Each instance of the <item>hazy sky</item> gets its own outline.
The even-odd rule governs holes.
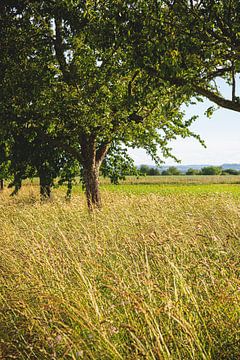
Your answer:
[[[185,165],[194,164],[213,164],[220,165],[224,163],[240,163],[240,113],[230,110],[220,108],[214,112],[213,116],[210,119],[205,116],[204,113],[208,107],[214,105],[214,104],[207,100],[205,102],[189,106],[186,110],[186,119],[193,115],[199,115],[199,117],[194,123],[191,128],[195,133],[199,134],[206,144],[207,148],[204,148],[197,140],[189,138],[183,139],[179,139],[170,143],[172,148],[172,152],[177,158],[181,160],[181,164]],[[150,157],[146,154],[144,150],[138,149],[130,149],[129,152],[135,161],[137,165],[142,164],[154,164]],[[170,158],[165,160],[165,164],[169,165],[173,165],[174,161]],[[229,89],[224,85],[222,87],[224,96],[228,94]]]

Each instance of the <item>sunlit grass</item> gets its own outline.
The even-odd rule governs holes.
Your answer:
[[[27,186],[16,199],[8,198],[8,190],[0,196],[1,217],[0,221],[1,269],[1,321],[0,330],[2,359],[132,359],[219,359],[234,360],[240,357],[239,343],[240,293],[239,267],[240,239],[240,205],[238,196],[233,196],[236,190],[216,193],[209,185],[209,191],[200,194],[194,190],[189,194],[175,191],[164,194],[158,191],[130,191],[130,184],[126,191],[103,191],[104,210],[90,215],[87,211],[83,193],[75,194],[71,203],[65,202],[63,191],[55,190],[54,201],[43,204],[39,203],[36,187]]]
[[[144,194],[155,193],[160,195],[183,194],[189,195],[192,194],[194,195],[199,194],[211,194],[220,195],[224,193],[233,194],[240,197],[240,185],[232,184],[184,184],[141,184],[137,185],[135,184],[129,185],[131,184],[122,184],[117,186],[108,184],[109,185],[102,185],[102,189],[109,191],[116,192],[130,193],[139,194]]]

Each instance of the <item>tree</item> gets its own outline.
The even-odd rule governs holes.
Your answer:
[[[240,173],[240,171],[233,169],[229,168],[231,169],[224,169],[222,172],[223,175],[229,175],[227,174],[232,175],[239,175]]]
[[[173,166],[169,167],[167,170],[163,170],[161,174],[162,175],[169,175],[171,176],[180,175],[182,174],[179,169]]]
[[[65,148],[68,140],[62,129],[62,125],[51,110],[53,100],[52,94],[58,90],[56,81],[57,71],[54,67],[52,50],[49,43],[53,32],[51,26],[45,26],[43,19],[34,13],[35,8],[30,4],[24,1],[12,2],[2,1],[1,5],[0,22],[2,33],[3,50],[0,55],[1,65],[1,74],[0,87],[1,93],[0,104],[1,134],[0,138],[7,148],[5,152],[5,162],[12,180],[10,187],[15,186],[12,195],[16,195],[21,187],[22,180],[28,177],[39,176],[40,180],[40,193],[41,199],[50,198],[52,188],[55,177],[60,177],[60,183],[68,181],[68,198],[70,194],[72,177],[76,175],[76,165],[72,155]],[[63,142],[65,146],[60,146]]]
[[[160,175],[160,173],[159,169],[155,167],[151,167],[149,170],[148,175],[152,176],[156,176]]]
[[[158,168],[147,166],[149,165],[141,165],[139,169],[140,176],[141,175],[148,175],[153,176],[160,175],[160,170],[159,172]]]
[[[26,176],[29,163],[40,177],[41,191],[48,196],[53,177],[57,175],[61,169],[61,161],[70,158],[78,161],[82,170],[82,176],[86,192],[88,207],[101,206],[98,180],[100,168],[113,143],[123,143],[128,146],[143,147],[158,162],[157,150],[159,145],[163,156],[170,156],[171,152],[167,143],[178,135],[183,137],[192,136],[198,137],[191,132],[189,127],[194,119],[184,120],[184,114],[180,108],[183,102],[189,101],[189,96],[174,84],[170,86],[166,82],[156,87],[156,78],[149,76],[149,70],[133,59],[129,51],[125,51],[125,29],[123,33],[118,31],[114,17],[108,11],[112,4],[107,8],[101,2],[55,1],[10,2],[2,1],[1,6],[1,21],[11,29],[3,33],[6,50],[1,60],[4,65],[2,86],[3,92],[1,117],[7,130],[6,140],[13,146],[20,146],[19,132],[30,145],[28,155],[19,160],[12,158],[16,179],[15,183]],[[22,67],[19,73],[19,63]]]
[[[148,175],[149,173],[150,167],[148,165],[142,164],[139,169],[139,173],[142,175]]]
[[[159,143],[165,156],[170,154],[167,144],[169,139],[173,138],[178,134],[184,137],[192,134],[188,128],[192,120],[185,122],[179,109],[181,104],[186,98],[177,93],[165,88],[155,91],[150,80],[146,81],[147,73],[136,68],[129,67],[129,60],[119,44],[110,48],[105,46],[109,31],[102,33],[98,31],[100,26],[106,31],[104,27],[112,25],[110,14],[104,19],[104,11],[95,4],[93,8],[90,1],[90,7],[86,9],[86,13],[91,15],[80,19],[76,14],[74,24],[69,16],[59,15],[55,8],[51,9],[56,29],[56,35],[54,43],[56,58],[61,71],[59,79],[62,85],[66,103],[64,107],[64,114],[57,115],[63,119],[67,127],[70,123],[76,134],[75,143],[79,143],[80,151],[78,158],[83,170],[83,179],[86,190],[88,205],[90,209],[93,205],[101,206],[101,201],[98,186],[98,180],[100,167],[112,144],[116,141],[130,145],[145,148],[157,160],[157,147]],[[66,52],[71,52],[71,59],[67,60],[65,56]],[[161,129],[163,134],[158,133],[157,129]],[[74,114],[70,116],[74,107]],[[70,10],[75,13],[74,7]],[[68,117],[64,119],[66,112]]]
[[[201,175],[220,175],[222,173],[222,169],[221,167],[213,166],[209,166],[207,167],[203,167],[201,170]]]
[[[190,168],[186,171],[186,175],[199,175],[200,171],[197,169]]]

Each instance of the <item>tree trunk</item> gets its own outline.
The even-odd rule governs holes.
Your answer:
[[[14,186],[14,190],[13,191],[10,195],[10,196],[14,196],[17,195],[22,186],[22,178],[20,173],[16,173],[14,176],[14,178],[13,182],[8,185],[9,189],[10,188]]]
[[[87,199],[87,203],[89,210],[93,210],[95,208],[101,208],[101,200],[99,188],[99,165],[96,159],[96,142],[94,136],[83,136],[81,140],[81,153],[82,157],[83,177],[83,182]]]
[[[72,196],[72,179],[69,179],[68,182],[67,186],[66,201],[70,201]]]
[[[43,200],[48,200],[51,198],[51,194],[52,180],[48,173],[43,169],[42,168],[39,172],[40,184],[40,199]]]
[[[2,178],[0,181],[0,191],[4,190],[4,181]]]
[[[83,168],[83,174],[85,190],[86,191],[87,203],[89,209],[92,210],[95,208],[101,208],[101,198],[99,188],[99,171],[98,167],[93,165],[94,166],[92,166],[88,168]]]
[[[83,170],[83,186],[84,184],[87,200],[87,204],[90,211],[96,208],[100,209],[102,205],[99,187],[99,172],[102,162],[106,155],[109,149],[110,145],[110,141],[104,141],[97,146],[95,137],[92,133],[92,135],[82,135],[80,139],[81,151],[81,163]]]

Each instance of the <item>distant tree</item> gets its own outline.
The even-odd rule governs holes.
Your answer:
[[[182,174],[180,170],[176,167],[172,166],[170,167],[166,170],[163,170],[161,174],[162,175],[169,175],[171,176],[176,175],[180,175]]]
[[[153,176],[157,176],[161,174],[158,168],[154,167],[153,167],[149,169],[148,175]]]
[[[201,173],[199,174],[204,175],[220,175],[222,173],[222,169],[221,167],[213,166],[207,166],[209,167],[204,167],[201,169]]]
[[[147,175],[149,173],[150,169],[150,167],[148,165],[142,164],[139,169],[140,176],[141,175]]]
[[[147,165],[141,165],[139,169],[140,176],[141,175],[143,175],[156,176],[161,174],[158,168],[149,166]]]
[[[228,175],[226,174],[233,175],[240,175],[240,171],[233,169],[224,169],[222,172],[223,175]]]
[[[199,175],[200,171],[197,169],[190,168],[186,171],[186,175]]]

